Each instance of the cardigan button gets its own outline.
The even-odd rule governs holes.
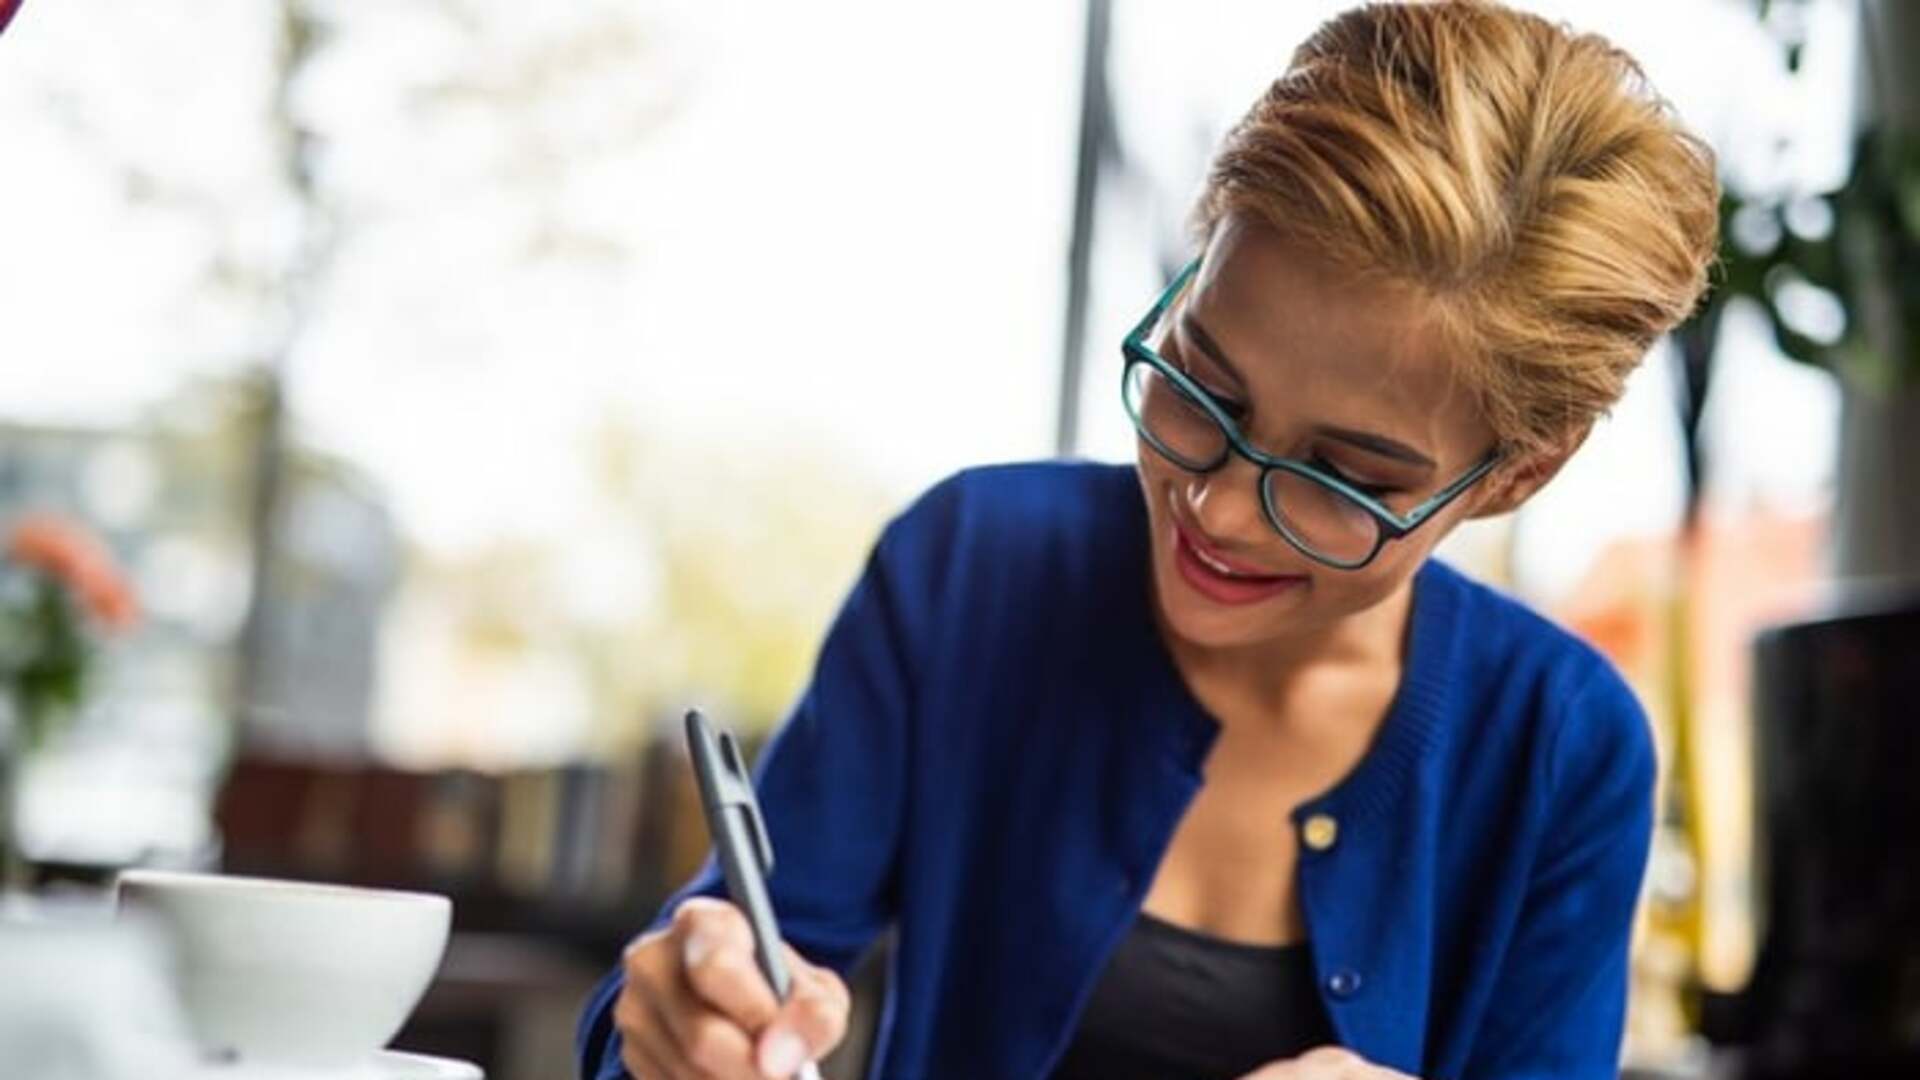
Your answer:
[[[1329,814],[1320,813],[1310,816],[1302,825],[1302,839],[1309,849],[1318,852],[1326,851],[1333,847],[1337,841],[1339,829],[1337,820]]]
[[[1363,979],[1358,972],[1343,968],[1332,973],[1327,980],[1327,988],[1330,994],[1339,999],[1348,999],[1357,994],[1363,984]]]

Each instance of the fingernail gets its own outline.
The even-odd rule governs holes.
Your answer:
[[[712,952],[713,943],[707,935],[697,932],[689,935],[683,946],[683,964],[689,968],[697,966]]]
[[[759,1059],[761,1073],[774,1080],[787,1080],[803,1063],[806,1057],[806,1045],[793,1031],[777,1030],[765,1038],[762,1044]]]

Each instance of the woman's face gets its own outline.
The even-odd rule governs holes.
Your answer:
[[[1474,467],[1493,447],[1494,435],[1464,386],[1457,382],[1429,307],[1416,292],[1349,275],[1247,218],[1229,216],[1216,231],[1201,267],[1153,343],[1163,356],[1213,392],[1253,445],[1271,454],[1310,462],[1373,493],[1396,514],[1406,512]],[[1308,558],[1275,531],[1264,515],[1257,486],[1260,470],[1237,454],[1212,473],[1186,472],[1141,441],[1137,461],[1152,530],[1153,582],[1162,618],[1170,631],[1194,647],[1234,649],[1314,635],[1378,604],[1404,586],[1435,544],[1479,503],[1472,489],[1412,533],[1387,545],[1361,570],[1337,570]]]

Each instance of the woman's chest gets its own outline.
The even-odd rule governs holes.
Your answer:
[[[1162,857],[1143,905],[1148,912],[1170,923],[1229,940],[1253,944],[1294,943],[1306,937],[1293,882],[1300,846],[1289,814],[1308,793],[1275,788],[1247,788],[1237,785],[1204,787],[1182,817]]]
[[[1296,894],[1296,871],[1303,844],[1325,843],[1325,823],[1295,820],[1297,808],[1334,787],[1361,762],[1387,708],[1387,700],[1349,700],[1317,703],[1322,710],[1338,710],[1339,723],[1287,723],[1287,718],[1214,706],[1222,731],[1204,767],[1204,782],[1184,812],[1161,859],[1144,906],[1162,919],[1236,941],[1273,944],[1302,940],[1307,934]],[[1316,709],[1316,701],[1303,698],[1294,708]]]

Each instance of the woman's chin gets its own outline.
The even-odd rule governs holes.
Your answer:
[[[1275,622],[1284,609],[1293,608],[1298,602],[1297,595],[1285,594],[1249,604],[1227,604],[1202,596],[1172,568],[1162,565],[1156,574],[1157,606],[1165,629],[1186,644],[1197,648],[1230,650],[1258,644],[1279,635]]]

